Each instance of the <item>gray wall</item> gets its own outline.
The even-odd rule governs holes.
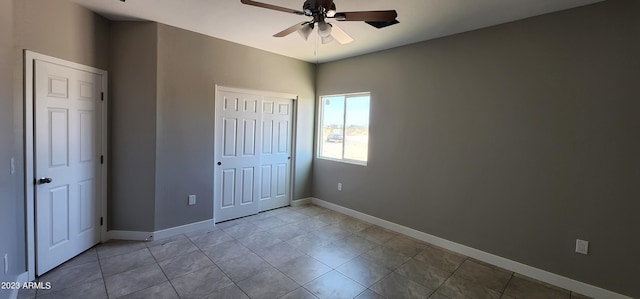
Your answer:
[[[23,108],[23,49],[29,50],[105,69],[107,65],[106,49],[108,28],[108,21],[87,10],[65,0],[40,1],[30,0],[14,0],[12,1],[0,1],[0,176],[0,243],[0,260],[7,252],[9,259],[9,273],[5,276],[1,270],[0,281],[15,281],[17,275],[26,272],[25,216],[24,187]],[[15,158],[16,173],[11,175],[9,171],[9,160]],[[5,298],[10,293],[5,290],[0,290],[0,298]]]
[[[108,210],[110,230],[154,231],[156,168],[156,130],[157,24],[149,22],[112,22],[110,30],[109,51],[110,78],[109,113],[110,118],[109,135],[109,193]]]
[[[102,17],[68,0],[13,0],[14,9],[16,13],[16,19],[17,40],[20,49],[26,49],[43,54],[107,70],[108,54],[108,34],[109,22]]]
[[[300,61],[161,24],[113,22],[111,30],[110,51],[111,83],[111,122],[111,158],[110,229],[138,231],[154,231],[211,219],[213,215],[213,179],[214,101],[216,85],[299,94],[299,102],[295,189],[294,200],[311,195],[311,167],[313,143],[314,87],[314,66]],[[187,197],[190,193],[198,196],[197,205],[187,206]]]
[[[13,24],[14,23],[12,1],[0,1],[0,8],[0,282],[16,281],[17,276],[23,272],[26,267],[24,255],[25,250],[24,235],[24,210],[21,198],[22,193],[20,172],[10,174],[10,159],[15,158],[18,165],[22,160],[21,144],[16,144],[15,140],[20,140],[19,133],[19,118],[14,118],[14,114],[21,102],[14,97],[14,75],[13,71],[15,58],[14,51]],[[9,273],[4,273],[4,254],[8,254],[9,262]],[[0,289],[0,298],[5,298],[9,296],[10,290]],[[18,171],[22,168],[18,166]]]
[[[0,125],[0,168],[0,195],[2,200],[0,238],[10,242],[0,242],[0,255],[9,254],[11,272],[1,281],[10,281],[26,270],[24,213],[23,154],[23,81],[22,48],[28,50],[107,70],[110,77],[109,137],[110,141],[109,171],[109,229],[140,231],[152,231],[212,218],[212,174],[206,163],[212,166],[213,132],[213,93],[215,84],[295,93],[300,96],[298,127],[296,181],[294,199],[310,197],[314,107],[313,98],[314,66],[300,61],[165,26],[158,33],[158,25],[153,23],[129,23],[111,22],[67,0],[15,0],[2,2],[0,9]],[[198,209],[186,209],[186,194],[198,194]],[[10,157],[16,158],[17,173],[8,175]],[[172,42],[191,41],[204,48],[183,47]],[[186,141],[194,152],[185,152],[176,143]],[[157,46],[159,36],[164,42],[162,49]],[[163,82],[163,88],[158,90],[157,82]],[[156,191],[165,192],[156,198]],[[271,80],[277,75],[283,80]],[[179,58],[167,55],[186,55]]]
[[[156,206],[155,228],[158,230],[213,218],[214,172],[214,111],[215,85],[220,85],[258,90],[277,91],[300,95],[299,104],[302,108],[302,125],[313,125],[313,66],[304,62],[161,24],[158,28],[158,68]],[[310,196],[310,171],[300,168],[297,177],[294,198]],[[299,134],[299,143],[311,147],[313,131],[309,130]],[[301,151],[297,156],[299,165],[310,165],[312,155]],[[197,195],[197,205],[187,206],[187,197],[190,193]]]
[[[317,95],[365,91],[372,92],[369,163],[366,167],[314,159],[313,193],[315,197],[516,261],[634,297],[640,297],[638,281],[640,242],[640,200],[640,155],[640,55],[640,1],[610,1],[340,61],[319,65],[317,76]],[[576,237],[590,241],[590,252],[587,257],[574,253]],[[343,182],[343,192],[337,192],[337,182]]]

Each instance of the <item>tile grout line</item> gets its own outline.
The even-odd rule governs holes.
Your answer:
[[[232,280],[226,272],[214,261],[207,255],[203,252],[201,248],[196,245],[200,252],[204,255],[231,281],[235,287],[236,287],[242,292],[249,298],[251,298],[236,282]],[[238,242],[239,244],[244,246],[244,245],[232,236],[228,234],[221,229],[219,230],[232,238],[232,240],[228,241],[226,242],[234,241],[234,242]],[[219,290],[217,290],[207,295],[210,295],[218,291]],[[253,253],[253,251],[245,246],[245,249],[246,248]],[[212,247],[220,244],[227,243],[223,242],[218,244],[212,246]],[[253,276],[263,273],[267,271],[264,271],[259,273]],[[249,278],[251,277],[247,277],[243,281]],[[189,239],[191,238],[186,237]],[[242,281],[237,281],[240,282]]]
[[[470,257],[465,257],[465,258],[458,266],[455,270],[451,272],[449,276],[428,296],[430,297],[436,294],[448,280],[452,278],[454,275],[460,268],[464,262],[468,260],[469,258]]]
[[[36,278],[35,281],[40,282],[43,276],[45,276],[49,273],[56,271],[65,271],[85,265],[95,261],[89,261],[75,265],[71,266],[64,266],[64,264],[72,260],[73,258],[55,267],[43,275]],[[39,297],[61,292],[67,289],[74,287],[75,286],[68,286],[58,290],[54,290],[44,294],[39,294],[42,290],[36,287],[33,297],[29,297],[34,299]],[[98,266],[101,272],[101,279],[103,279],[103,285],[104,283],[104,277],[103,275],[99,257],[97,253],[96,244],[91,248],[86,250],[80,254],[76,255],[78,256],[87,252],[91,250],[95,250]],[[82,282],[79,284],[89,283],[99,280],[97,279],[91,280]],[[57,269],[62,266],[64,268]],[[106,285],[105,287],[105,293],[106,291]]]
[[[505,285],[503,290],[502,293],[503,297],[505,294],[503,293],[505,293],[508,287],[515,276],[515,272],[512,272],[512,273],[508,281]]]
[[[284,273],[274,265],[265,260],[252,249],[247,247],[248,250],[263,260],[268,264],[275,270],[282,274],[285,277],[289,279],[299,286],[296,289],[292,290],[292,292],[300,288],[302,288],[317,298],[314,294],[303,286],[305,285],[300,284],[292,278],[288,276],[288,275]],[[317,261],[317,260],[311,256],[310,256],[304,252],[302,252],[304,256],[307,256]],[[238,288],[250,298],[252,298],[243,290],[238,285]],[[264,271],[253,275],[252,277],[258,275],[268,271],[270,270],[266,270]],[[233,239],[239,243],[244,246],[239,240],[232,236]],[[292,223],[286,223],[282,225],[280,226],[289,225]],[[263,231],[258,231],[254,233],[261,233],[266,231],[267,230]],[[241,281],[244,281],[251,278],[249,277]],[[286,243],[286,241],[282,240],[281,244],[282,243]],[[305,217],[309,218],[306,214]],[[319,262],[324,265],[323,263],[319,261],[317,262]],[[289,293],[282,295],[284,296],[288,294]],[[275,216],[271,216],[273,217],[277,217],[277,215]],[[237,286],[237,283],[233,283]],[[249,222],[253,224],[250,220]],[[330,266],[326,265],[325,266],[329,267]],[[303,219],[299,220],[302,221]]]
[[[99,256],[97,246],[96,246],[94,250],[95,250],[97,261],[98,259],[98,264],[100,268],[101,276],[103,284],[103,286],[105,290],[105,294],[107,294],[107,298],[109,298],[109,295],[108,290],[106,285],[106,281],[104,273],[102,266],[102,261]]]
[[[185,238],[187,238],[198,250],[201,253],[208,259],[212,262],[213,265],[223,273],[233,284],[235,286],[246,295],[250,298],[246,292],[239,287],[236,282],[231,279],[227,273],[225,273],[223,269],[214,261],[206,254],[201,250],[203,249],[198,246],[185,234]],[[225,287],[218,290],[214,290],[214,291],[205,296],[209,296],[216,292],[225,288],[227,287]],[[181,276],[187,275],[194,272],[190,272],[182,275]],[[183,297],[182,296],[176,291],[176,292],[181,299]],[[222,229],[218,229],[222,232],[226,234]],[[230,237],[234,240],[232,241],[237,241],[231,236]],[[212,247],[218,245],[223,243],[218,243],[220,244],[213,245]],[[210,233],[214,231],[209,231],[205,233]],[[215,229],[215,225],[214,223],[214,227]],[[172,285],[173,287],[173,282]],[[175,286],[174,289],[175,291]]]
[[[154,260],[157,266],[158,266],[169,283],[177,296],[181,298],[180,294],[178,292],[166,273],[164,269],[160,266],[159,262],[155,256],[151,251],[149,247],[145,243],[145,248],[147,249]],[[184,235],[186,239],[193,243],[185,234],[181,234],[179,235]],[[143,290],[149,289],[150,288],[162,284],[160,283],[153,286],[151,286]],[[164,244],[161,244],[157,246],[161,246]]]
[[[312,256],[309,255],[305,252],[301,251],[304,256],[308,257],[321,264],[329,268],[330,270],[311,280],[307,284],[323,276],[332,271],[335,271],[340,274],[343,275],[337,268],[349,262],[362,255],[362,253],[351,259],[335,267],[326,264]],[[268,262],[267,263],[269,264],[276,270],[299,285],[299,287],[295,289],[302,288],[316,298],[318,297],[313,294],[313,292],[305,287],[304,284],[300,284],[292,278],[290,277],[275,266]],[[294,222],[293,223],[300,221],[308,220],[314,217],[318,216],[323,213],[318,214],[314,215],[308,215],[301,213],[300,214],[306,217]],[[359,295],[370,288],[364,286],[345,275],[346,278],[365,288]],[[335,240],[329,243],[330,244],[344,239],[350,236],[356,236],[350,233],[349,236]],[[281,226],[287,225],[291,225],[292,223],[286,223]],[[282,243],[286,243],[288,241],[282,241]],[[259,256],[257,253],[252,250],[255,254]],[[309,231],[305,233],[310,233]]]
[[[145,241],[141,243],[144,244],[144,248],[125,253],[118,254],[104,259],[106,259],[132,253],[137,251],[146,250],[150,253],[149,254],[153,259],[155,264],[158,266],[168,282],[169,280],[156,258],[151,252]],[[164,283],[162,282],[157,284],[122,295],[116,298],[120,298],[134,293],[146,290]],[[116,273],[111,274],[110,277],[129,271],[141,268],[147,266],[154,264],[152,263],[140,266],[135,268],[129,269]],[[102,267],[102,263],[100,259],[100,267],[103,275],[103,279],[106,289],[106,281]],[[107,295],[109,297],[108,292]],[[175,287],[174,290],[175,292]],[[177,290],[176,293],[177,295]]]

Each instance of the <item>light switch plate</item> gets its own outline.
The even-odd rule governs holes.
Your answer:
[[[196,195],[189,195],[188,198],[188,205],[195,205],[196,203]]]

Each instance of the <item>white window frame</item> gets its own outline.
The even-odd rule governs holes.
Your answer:
[[[344,158],[346,133],[346,124],[347,106],[348,98],[367,96],[369,97],[369,120],[370,122],[371,100],[371,92],[357,92],[351,93],[325,95],[319,96],[318,103],[318,116],[316,124],[317,126],[317,136],[316,157],[319,159],[339,162],[364,166],[367,166],[369,158],[369,143],[367,140],[367,160],[365,161]],[[322,156],[323,132],[323,121],[324,117],[323,100],[332,97],[345,97],[344,105],[343,124],[342,134],[343,138],[342,147],[342,159],[330,157]]]

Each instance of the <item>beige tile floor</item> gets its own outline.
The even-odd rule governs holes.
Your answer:
[[[528,278],[396,233],[318,206],[309,205],[298,207],[286,207],[218,224],[212,228],[152,242],[112,241],[96,246],[39,278],[39,282],[51,282],[51,290],[24,290],[19,293],[19,298],[293,298],[571,298],[585,297]]]

